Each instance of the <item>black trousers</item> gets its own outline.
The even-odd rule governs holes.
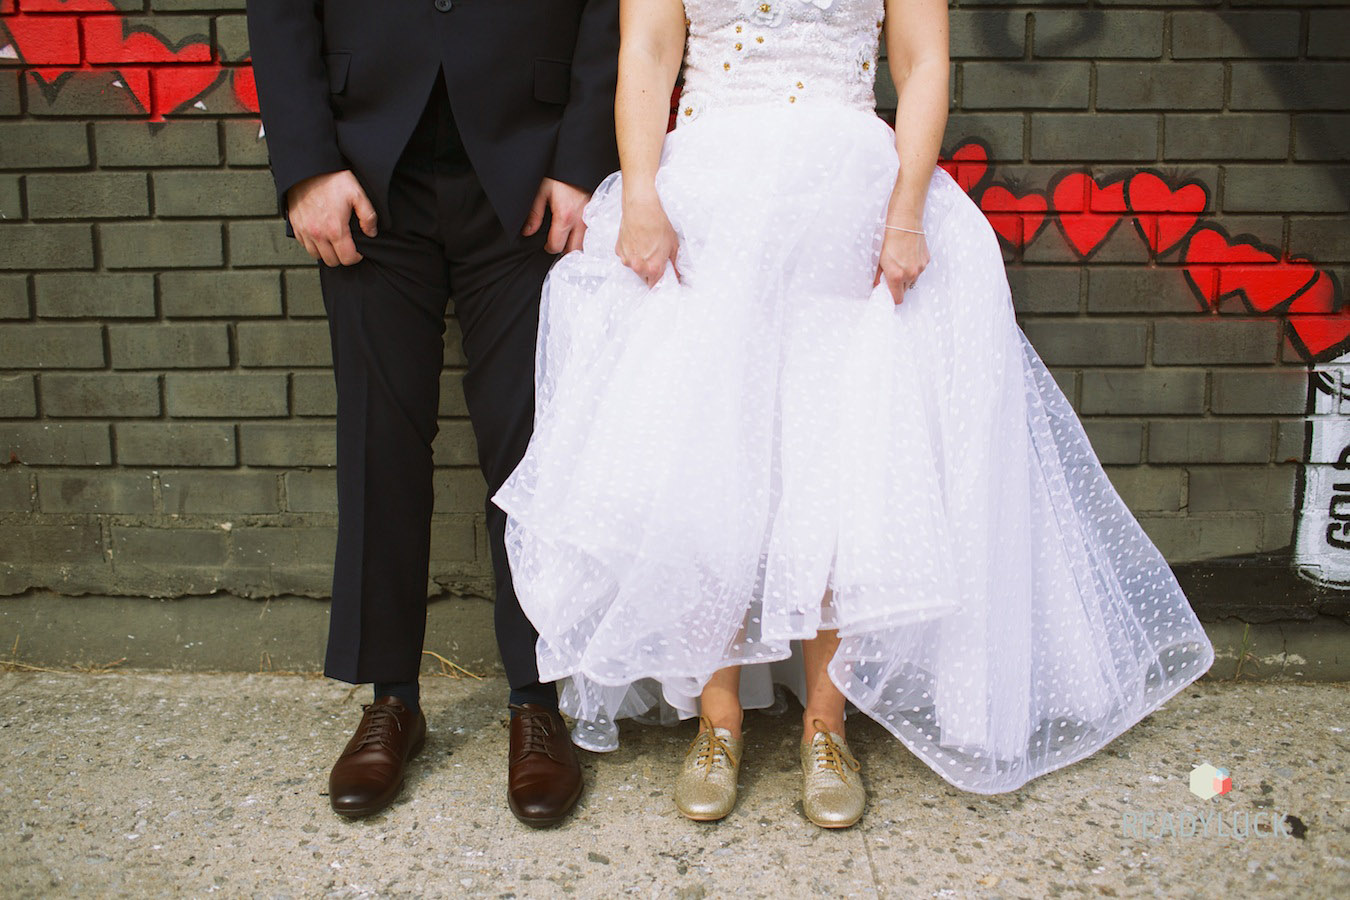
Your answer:
[[[547,225],[530,238],[504,232],[459,142],[443,80],[437,77],[422,117],[393,174],[390,195],[391,223],[379,222],[376,238],[366,238],[353,221],[352,230],[363,261],[349,267],[321,267],[322,291],[330,327],[338,400],[337,422],[338,536],[325,675],[352,683],[416,680],[425,632],[432,506],[432,442],[436,435],[447,301],[453,296],[467,362],[464,389],[489,499],[523,456],[532,430],[534,406],[534,363],[541,285],[555,257],[543,249]],[[537,682],[536,631],[519,608],[504,549],[505,514],[488,500],[486,508],[490,550],[496,579],[495,626],[501,656],[512,688]]]

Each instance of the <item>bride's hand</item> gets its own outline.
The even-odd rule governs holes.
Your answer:
[[[625,197],[616,247],[616,252],[623,263],[643,279],[650,288],[663,276],[667,260],[674,265],[677,280],[679,276],[677,259],[678,249],[678,238],[654,191],[650,197],[630,198]]]
[[[879,265],[874,281],[874,287],[885,280],[896,305],[902,303],[907,290],[913,287],[916,281],[928,263],[930,258],[924,235],[886,228]]]

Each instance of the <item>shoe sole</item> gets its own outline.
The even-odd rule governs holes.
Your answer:
[[[357,809],[340,810],[330,806],[336,814],[348,819],[355,819],[370,816],[387,809],[401,793],[406,782],[406,777],[399,784],[385,803],[379,805]],[[425,744],[426,739],[425,735],[410,751],[407,761],[409,763],[418,756]]]

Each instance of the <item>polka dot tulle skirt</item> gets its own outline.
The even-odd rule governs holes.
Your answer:
[[[801,686],[799,639],[837,628],[842,641],[828,673],[855,708],[872,717],[953,786],[980,793],[1004,792],[1096,751],[1208,670],[1214,651],[1169,568],[1108,481],[1074,412],[1016,323],[998,241],[980,210],[943,169],[932,171],[924,216],[931,261],[900,307],[874,280],[897,158],[891,128],[874,116],[840,105],[713,109],[667,136],[657,189],[680,239],[678,263],[651,289],[615,256],[622,184],[618,172],[603,183],[587,208],[585,248],[561,258],[544,285],[538,346],[536,430],[524,459],[493,500],[508,513],[507,549],[521,605],[537,628],[541,679],[563,681],[563,708],[576,719],[574,741],[594,751],[614,750],[621,717],[678,719],[695,715],[701,687],[718,668],[739,663],[746,707],[769,705],[774,683]]]

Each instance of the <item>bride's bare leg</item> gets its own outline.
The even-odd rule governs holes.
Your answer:
[[[707,683],[700,697],[700,707],[701,715],[709,719],[714,727],[727,728],[734,739],[740,739],[741,735],[743,713],[739,698],[740,666],[731,666],[717,671]]]
[[[820,630],[815,637],[802,642],[805,673],[806,700],[803,716],[804,741],[809,742],[816,729],[813,723],[817,719],[822,720],[830,731],[844,737],[844,722],[845,698],[829,677],[827,669],[840,643],[837,630]]]

